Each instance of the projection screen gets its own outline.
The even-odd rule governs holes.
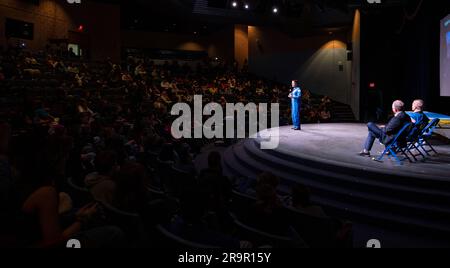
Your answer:
[[[441,21],[441,45],[440,62],[441,92],[441,96],[450,97],[450,14],[446,18]]]

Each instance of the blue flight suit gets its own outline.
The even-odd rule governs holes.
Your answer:
[[[294,128],[299,129],[301,128],[300,114],[301,106],[301,100],[302,92],[300,88],[301,87],[297,87],[295,88],[294,88],[291,94],[292,94],[292,119],[294,127]]]
[[[408,113],[408,114],[411,118],[415,120],[415,124],[416,126],[420,126],[424,127],[427,126],[430,121],[430,119],[422,112],[414,112],[412,113]]]

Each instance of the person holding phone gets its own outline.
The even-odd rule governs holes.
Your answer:
[[[104,226],[96,228],[90,224],[97,214],[98,204],[94,202],[87,204],[70,215],[64,214],[68,210],[62,210],[61,205],[65,204],[64,195],[55,185],[55,175],[57,171],[50,158],[46,153],[46,147],[37,143],[31,138],[24,137],[19,139],[13,153],[22,156],[15,160],[14,167],[18,170],[19,177],[14,187],[11,205],[19,212],[12,219],[14,223],[14,229],[10,232],[15,235],[20,246],[47,248],[64,247],[66,242],[72,238],[76,238],[83,242],[83,247],[100,247],[114,242],[120,232],[116,227]],[[61,224],[64,216],[66,224]]]

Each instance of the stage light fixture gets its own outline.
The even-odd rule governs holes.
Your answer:
[[[238,5],[239,4],[235,1],[233,2],[232,3],[232,7],[236,8]]]
[[[249,4],[245,4],[244,8],[248,10],[249,8]]]
[[[273,8],[273,13],[276,14],[278,13],[278,8],[276,7]]]

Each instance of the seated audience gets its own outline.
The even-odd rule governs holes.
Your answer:
[[[320,113],[320,122],[325,122],[325,123],[330,121],[331,118],[331,114],[329,110],[324,106],[323,106],[319,108],[320,111],[319,115]]]
[[[117,175],[116,182],[116,187],[114,187],[114,190],[111,204],[115,207],[124,211],[139,213],[146,209],[145,208],[149,199],[146,189],[146,183],[147,177],[145,167],[139,164],[134,163],[130,163],[122,167],[121,168]]]
[[[209,210],[215,213],[218,220],[217,224],[219,229],[227,230],[232,222],[227,206],[231,198],[232,188],[232,184],[228,178],[223,175],[221,155],[217,152],[211,152],[208,156],[208,168],[201,171],[198,177],[198,182],[199,186],[204,192],[208,194],[208,200],[207,202]]]
[[[272,185],[266,184],[261,184],[257,186],[256,196],[257,194],[257,201],[248,211],[245,217],[245,222],[251,226],[267,233],[283,236],[290,235],[290,226],[288,222],[288,218],[284,210],[282,203],[278,197],[275,189]]]
[[[116,183],[113,179],[114,173],[119,170],[117,159],[117,155],[111,151],[104,151],[99,153],[96,157],[95,162],[95,168],[96,172],[91,173],[86,176],[85,181],[85,185],[87,189],[91,192],[95,200],[111,204],[113,199],[113,195],[116,188]]]
[[[192,189],[185,192],[180,201],[181,208],[179,214],[175,217],[170,226],[169,230],[176,235],[181,237],[186,240],[197,243],[209,246],[229,248],[240,248],[241,244],[239,240],[226,234],[216,231],[209,226],[207,219],[208,194],[198,189]]]
[[[241,73],[233,62],[203,61],[195,68],[175,63],[156,64],[145,57],[129,57],[125,65],[114,64],[110,59],[103,62],[87,62],[70,56],[65,46],[53,49],[49,48],[42,54],[25,53],[21,50],[1,52],[0,59],[0,81],[4,87],[0,92],[0,122],[4,120],[9,124],[0,123],[0,208],[13,208],[18,215],[4,218],[13,219],[18,243],[28,246],[58,246],[68,238],[80,238],[88,244],[100,246],[120,240],[124,233],[114,227],[100,226],[94,229],[92,224],[100,214],[95,203],[76,211],[71,204],[79,204],[78,196],[64,193],[68,176],[77,185],[86,187],[96,200],[110,204],[122,210],[141,214],[147,211],[146,180],[150,179],[153,186],[162,186],[161,178],[168,174],[169,166],[192,175],[196,190],[190,193],[199,198],[189,202],[190,196],[182,196],[189,187],[175,185],[186,204],[179,215],[181,230],[196,242],[238,248],[240,241],[226,234],[232,232],[233,226],[228,205],[231,198],[232,184],[223,172],[220,153],[211,153],[208,158],[208,167],[197,176],[191,153],[198,154],[209,141],[200,139],[174,140],[169,130],[173,119],[169,114],[172,103],[182,101],[192,105],[194,95],[203,94],[204,104],[214,100],[224,107],[226,103],[255,101],[264,103],[279,102],[281,106],[289,104],[284,95],[287,86],[265,80],[248,73],[248,62]],[[252,208],[251,219],[264,230],[277,233],[285,233],[286,227],[276,192],[280,180],[269,173],[259,176],[256,190],[259,202]],[[165,219],[170,219],[177,210],[178,201],[159,204],[160,193],[154,192],[156,206]],[[290,114],[284,108],[280,121],[288,124]],[[321,103],[319,98],[311,94],[307,98],[312,103]],[[319,111],[314,107],[316,115],[313,119],[317,122]],[[156,223],[161,221],[154,219],[146,222]]]
[[[222,159],[220,153],[216,152],[211,152],[208,156],[208,168],[201,171],[198,179],[200,187],[201,187],[207,191],[215,202],[222,204],[228,201],[231,196],[232,187],[231,183],[227,177],[223,175],[222,164]]]
[[[292,188],[292,206],[299,211],[305,214],[307,214],[316,217],[323,217],[323,218],[327,217],[327,216],[321,207],[312,204],[310,198],[310,189],[303,185],[297,185]]]
[[[78,210],[75,214],[74,220],[66,226],[61,225],[62,219],[60,214],[62,201],[60,199],[61,195],[53,185],[54,168],[45,153],[45,145],[36,144],[36,142],[24,139],[17,150],[23,150],[28,151],[24,158],[15,159],[15,168],[20,171],[20,177],[18,182],[15,187],[14,198],[14,204],[17,208],[18,213],[16,218],[15,231],[18,243],[22,246],[53,247],[63,246],[66,241],[81,233],[83,228],[87,228],[91,219],[97,211],[97,207],[95,203],[90,204]],[[109,234],[105,233],[105,238]]]
[[[184,144],[178,152],[178,159],[176,163],[174,164],[174,168],[175,168],[185,173],[195,175],[196,173],[196,169],[193,163],[192,155],[191,155],[189,146],[190,145]]]

